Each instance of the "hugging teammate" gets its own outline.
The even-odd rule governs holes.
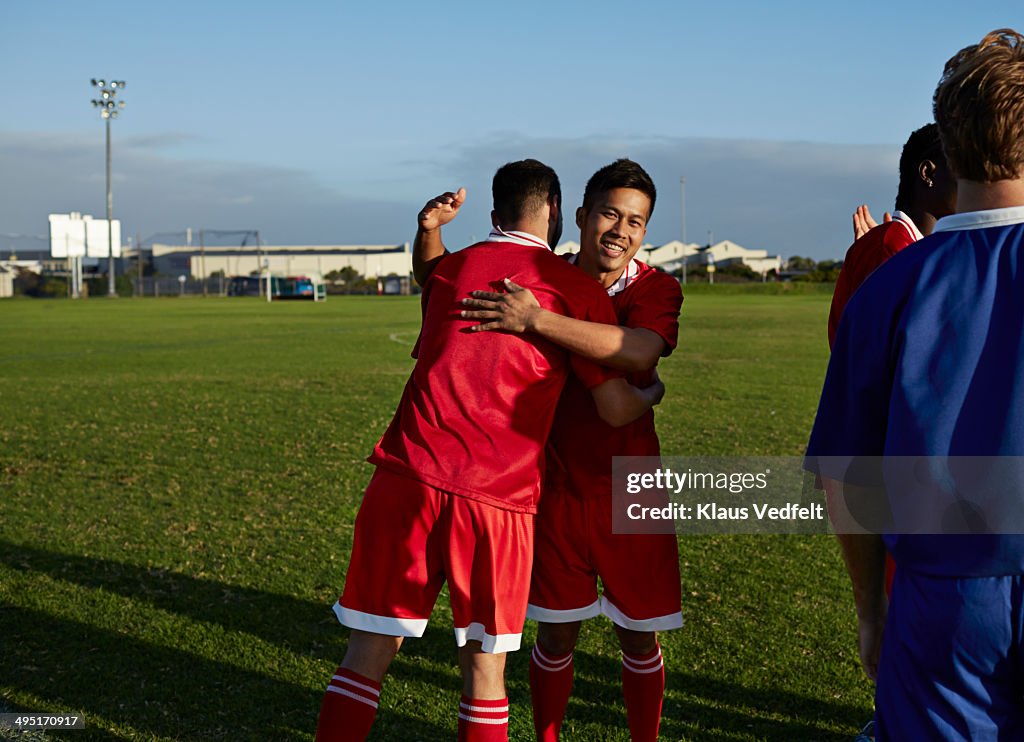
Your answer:
[[[604,613],[613,621],[622,651],[622,680],[632,740],[657,739],[664,688],[664,669],[656,632],[682,626],[678,548],[673,534],[638,535],[612,533],[612,456],[658,456],[659,445],[651,412],[616,430],[601,421],[582,384],[570,378],[559,401],[549,442],[547,471],[536,523],[536,544],[528,616],[539,621],[537,642],[530,659],[531,694],[538,740],[557,740],[573,684],[573,653],[582,620]],[[656,379],[655,365],[675,348],[682,297],[678,281],[636,260],[656,199],[656,189],[648,174],[635,162],[621,159],[597,171],[588,182],[575,220],[581,231],[579,254],[568,258],[610,295],[619,326],[600,325],[569,318],[540,306],[530,290],[506,281],[507,293],[475,292],[463,316],[484,321],[475,330],[502,330],[543,337],[591,360],[627,371],[631,382],[643,386]],[[446,261],[439,226],[453,219],[466,196],[463,191],[445,194],[429,202],[422,213],[414,260],[418,280],[423,280],[433,266]],[[598,577],[604,590],[598,595]]]
[[[405,637],[422,636],[439,591],[447,581],[464,684],[459,713],[459,739],[467,742],[507,740],[508,704],[503,679],[505,653],[518,648],[526,610],[533,550],[533,516],[540,490],[543,452],[559,394],[570,368],[592,396],[602,419],[615,426],[632,421],[660,400],[664,388],[657,381],[642,391],[627,384],[622,374],[568,353],[543,338],[466,332],[471,323],[459,316],[456,301],[477,286],[495,284],[509,274],[535,287],[542,303],[557,312],[597,322],[615,322],[610,300],[595,283],[554,255],[549,247],[561,233],[561,189],[554,170],[532,159],[504,165],[494,176],[494,228],[487,240],[447,258],[424,285],[422,330],[412,354],[417,361],[392,422],[369,458],[377,466],[358,513],[343,594],[334,608],[340,622],[352,629],[346,653],[325,691],[316,737],[320,741],[363,741],[374,722],[385,673]]]

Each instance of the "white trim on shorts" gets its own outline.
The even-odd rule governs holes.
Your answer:
[[[370,614],[341,606],[340,601],[334,605],[333,609],[340,623],[350,628],[390,636],[413,637],[419,638],[423,636],[428,623],[428,619],[400,618]]]
[[[649,632],[654,631],[663,631],[681,628],[684,622],[681,611],[663,616],[646,619],[633,619],[627,616],[606,597],[602,596],[600,600],[601,606],[601,612],[619,626],[628,630]]]
[[[468,627],[462,628],[458,627],[454,628],[456,642],[458,647],[464,647],[468,641],[480,641],[483,652],[495,654],[516,651],[520,648],[522,633],[491,635],[486,633],[484,625],[473,621]]]
[[[527,608],[526,617],[539,622],[552,623],[567,623],[579,621],[595,617],[602,614],[600,598],[591,604],[580,608],[561,610],[544,608],[530,603]]]

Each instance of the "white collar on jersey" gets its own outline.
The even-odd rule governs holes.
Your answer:
[[[639,264],[635,258],[631,260],[626,269],[613,285],[607,288],[607,292],[610,297],[620,293],[635,280],[641,270]],[[579,253],[574,253],[567,259],[570,263],[576,265]]]
[[[939,232],[959,230],[978,229],[1000,226],[1007,226],[1024,222],[1024,206],[1017,206],[987,210],[959,213],[941,218],[936,223],[933,232]]]
[[[548,250],[552,249],[545,240],[532,234],[520,231],[505,231],[499,226],[495,226],[490,233],[487,240],[489,242],[504,242],[537,247],[541,247]]]
[[[893,220],[901,222],[910,232],[915,241],[923,240],[923,235],[910,217],[905,213],[899,210],[893,211]]]

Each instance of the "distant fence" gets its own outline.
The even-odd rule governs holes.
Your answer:
[[[183,281],[174,277],[145,277],[132,279],[133,296],[162,297],[193,296],[204,296],[204,281],[197,279],[187,279]],[[216,276],[207,279],[205,283],[205,294],[211,296],[226,296],[228,291],[229,279]]]
[[[168,297],[199,296],[226,297],[231,295],[256,296],[255,291],[230,291],[232,277],[212,276],[204,283],[203,279],[170,277],[143,277],[120,275],[116,278],[117,292],[120,296],[149,297]],[[387,295],[406,295],[419,293],[420,289],[409,277],[388,277],[379,282],[375,279],[352,282],[349,286],[325,285],[329,295],[347,294],[375,295],[379,293]],[[61,297],[70,295],[67,278],[63,276],[27,274],[23,273],[13,280],[13,289],[16,294],[45,297]],[[107,282],[105,277],[92,277],[87,279],[83,288],[83,296],[105,296],[107,292]],[[260,287],[260,295],[265,296],[265,279]],[[275,278],[275,292],[279,292],[277,282],[287,280]],[[290,298],[283,293],[275,293],[276,298]]]

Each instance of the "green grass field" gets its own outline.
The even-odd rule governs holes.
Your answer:
[[[70,740],[311,740],[325,682],[344,652],[346,634],[329,610],[342,586],[355,513],[372,469],[364,459],[388,422],[412,364],[409,354],[420,321],[416,298],[332,297],[326,304],[267,303],[244,299],[0,301],[0,702],[14,710],[80,713],[89,730],[63,733]],[[870,716],[871,690],[856,661],[854,609],[837,547],[829,536],[718,536],[681,539],[685,628],[662,637],[668,675],[662,738],[674,740],[847,740]],[[827,357],[824,337],[827,293],[715,292],[706,287],[688,292],[678,352],[661,365],[670,392],[657,413],[664,453],[800,455],[810,427]],[[460,682],[446,597],[441,597],[425,639],[407,641],[386,682],[374,739],[453,740]],[[628,737],[619,687],[620,662],[609,622],[601,618],[587,623],[578,648],[576,684],[563,732],[565,740],[624,740]],[[532,738],[525,651],[509,659],[512,740]]]

